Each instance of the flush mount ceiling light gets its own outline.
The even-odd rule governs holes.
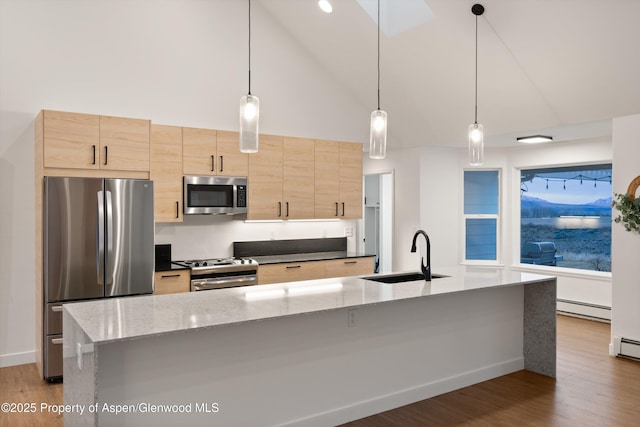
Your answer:
[[[517,137],[516,140],[519,143],[541,143],[554,141],[552,136],[538,135],[533,135],[531,136],[521,137]]]
[[[370,132],[370,136],[369,157],[373,159],[384,159],[386,155],[387,123],[387,113],[380,109],[380,0],[378,0],[377,23],[377,30],[378,28],[377,38],[377,109],[371,113]]]
[[[327,0],[319,0],[318,3],[318,5],[323,12],[327,13],[331,13],[333,9],[331,3]]]
[[[241,97],[239,114],[240,128],[240,151],[244,153],[254,153],[258,151],[258,135],[259,113],[259,98],[251,94],[251,0],[248,0],[248,65],[248,80],[249,84],[248,89],[248,94]]]
[[[476,24],[475,29],[475,116],[474,123],[469,126],[468,151],[469,149],[469,164],[472,166],[478,166],[483,164],[484,156],[483,126],[477,122],[477,116],[478,105],[477,98],[478,74],[478,16],[481,16],[484,12],[484,7],[478,3],[472,6],[471,10],[475,17]]]

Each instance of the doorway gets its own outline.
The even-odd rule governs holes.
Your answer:
[[[375,273],[382,273],[392,272],[393,199],[393,172],[364,175],[364,216],[362,248],[365,253],[375,255]]]

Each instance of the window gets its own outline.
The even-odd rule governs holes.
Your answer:
[[[495,170],[489,170],[477,171],[464,171],[464,195],[465,261],[498,261],[498,242],[499,206],[499,172]]]
[[[612,188],[611,184],[612,164],[594,165],[521,170],[521,214],[520,253],[521,263],[553,266],[598,271],[611,271],[611,214]]]

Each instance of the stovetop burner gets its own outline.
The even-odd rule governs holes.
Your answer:
[[[257,268],[258,263],[254,260],[250,258],[238,258],[231,257],[227,258],[222,258],[202,259],[196,260],[174,261],[175,264],[181,265],[189,268],[192,270],[203,270],[228,269],[236,268],[240,270],[246,267],[250,267]]]

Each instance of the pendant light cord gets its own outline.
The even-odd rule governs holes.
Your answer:
[[[249,65],[248,72],[248,95],[251,95],[251,0],[248,0],[248,67]]]
[[[377,100],[378,110],[380,110],[380,0],[378,0],[378,17],[377,22],[378,26],[377,43],[377,51],[378,49],[377,56]]]
[[[478,82],[478,14],[475,17],[476,24],[475,33],[475,117],[475,124],[479,123],[477,120],[478,100],[477,90]]]

